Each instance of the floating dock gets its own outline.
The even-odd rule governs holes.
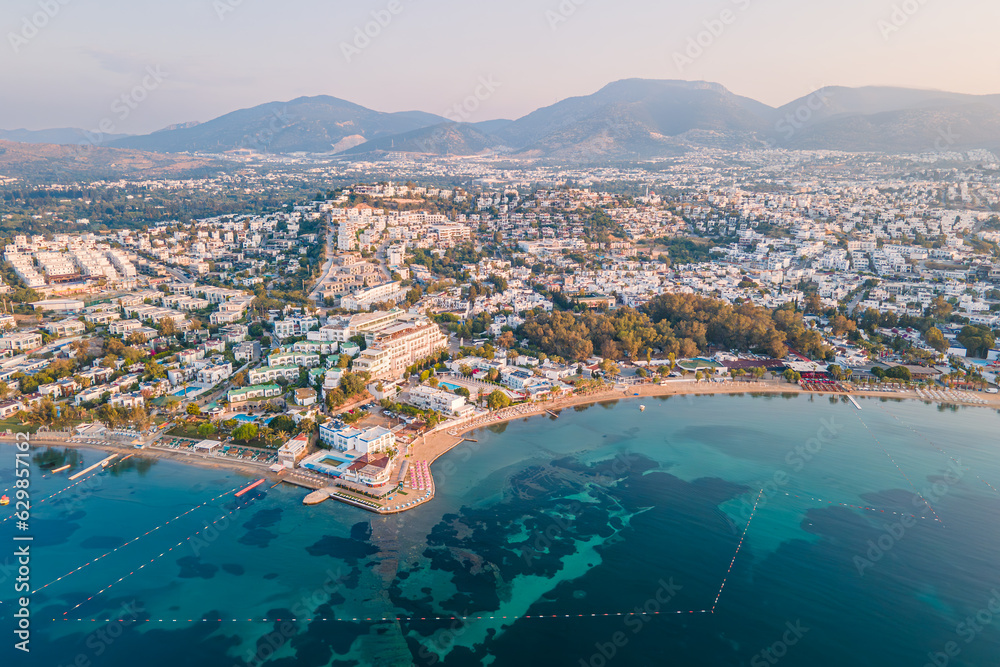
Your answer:
[[[72,466],[69,464],[63,466],[52,471],[51,474],[55,474],[66,470],[70,468]]]
[[[848,398],[859,411],[863,409],[862,408],[854,398],[853,396],[847,395]]]
[[[241,490],[235,494],[235,497],[240,497],[262,484],[266,481],[263,477],[257,481]]]

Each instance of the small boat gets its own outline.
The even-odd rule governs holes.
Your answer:
[[[641,412],[645,411],[646,407],[645,405],[640,405],[639,408]]]
[[[0,499],[0,506],[4,506],[9,505],[10,501],[10,500],[9,496],[3,495]]]

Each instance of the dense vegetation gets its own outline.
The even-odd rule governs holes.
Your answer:
[[[772,312],[749,303],[733,306],[723,301],[701,296],[680,294],[664,294],[654,299],[640,310],[623,308],[607,313],[590,311],[578,316],[568,312],[542,313],[526,321],[518,331],[533,346],[547,354],[574,360],[582,360],[594,354],[614,359],[625,357],[635,359],[642,355],[670,355],[687,357],[706,352],[712,347],[754,351],[780,358],[786,355],[790,346],[803,355],[824,359],[828,352],[818,331],[806,325],[802,314],[792,306],[785,306]]]

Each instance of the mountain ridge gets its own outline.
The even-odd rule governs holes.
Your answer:
[[[552,158],[579,161],[667,156],[699,147],[817,149],[867,152],[902,153],[1000,147],[1000,95],[975,95],[889,86],[846,87],[830,85],[776,108],[736,93],[715,82],[632,78],[612,82],[590,94],[566,98],[515,119],[459,123],[423,111],[381,112],[330,95],[304,96],[284,102],[276,101],[234,111],[205,122],[178,123],[149,134],[110,138],[105,146],[150,152],[218,154],[242,150],[263,153],[313,153],[352,156],[406,151],[431,155],[476,155],[494,153],[531,158]],[[0,131],[0,138],[9,140],[12,133],[42,143],[78,143],[82,130]],[[42,138],[70,140],[42,142]]]

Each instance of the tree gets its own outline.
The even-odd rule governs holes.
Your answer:
[[[502,347],[508,349],[514,347],[516,341],[514,335],[511,331],[505,331],[500,337],[497,342]]]
[[[617,363],[609,359],[603,359],[600,365],[601,370],[608,376],[613,377],[620,375],[620,368]]]
[[[338,367],[344,369],[348,368],[351,362],[351,356],[346,354],[341,354],[338,361]]]
[[[831,321],[831,327],[834,334],[839,336],[856,331],[857,327],[855,322],[845,317],[844,315],[838,314]]]
[[[244,423],[234,429],[232,433],[233,438],[244,442],[248,442],[257,436],[259,430],[257,424],[248,423]]]
[[[295,430],[296,426],[294,419],[285,415],[279,415],[271,420],[268,425],[272,429],[276,432],[283,432],[287,433]]]
[[[940,329],[936,327],[931,327],[925,334],[925,342],[939,352],[943,353],[947,351],[949,347],[948,343]]]
[[[235,387],[244,387],[247,383],[247,374],[242,371],[234,375],[231,381]]]
[[[0,381],[0,400],[4,400],[8,398],[11,392],[9,385],[5,382]]]
[[[822,302],[818,292],[815,291],[806,296],[804,307],[806,312],[812,314],[819,314],[822,310]]]
[[[365,391],[366,387],[365,379],[360,375],[355,373],[345,372],[342,377],[340,387],[346,398],[350,398],[362,393]]]
[[[127,342],[131,345],[144,345],[146,342],[146,337],[144,333],[138,332],[133,332],[127,337]]]
[[[173,319],[166,317],[162,317],[159,322],[157,328],[162,335],[168,337],[172,336],[176,334],[176,325]]]
[[[942,296],[937,296],[932,302],[930,308],[931,315],[942,320],[947,319],[953,311],[953,306]]]
[[[203,438],[207,438],[212,435],[216,433],[217,429],[215,425],[210,422],[206,422],[201,424],[197,427],[197,433]]]
[[[336,408],[340,406],[345,402],[346,398],[343,391],[338,388],[328,392],[327,391],[325,402],[328,410],[332,412]]]
[[[967,348],[969,355],[976,357],[986,357],[991,349],[995,346],[996,340],[993,333],[989,328],[972,325],[968,325],[963,328],[957,337],[958,341]]]
[[[188,415],[197,416],[201,416],[201,410],[199,406],[195,403],[189,403],[186,408],[186,412]]]
[[[154,379],[161,379],[166,377],[166,372],[162,365],[153,360],[147,360],[145,363],[145,372]]]
[[[913,379],[910,370],[904,366],[895,366],[890,368],[884,372],[884,376],[888,378],[897,379],[909,382]]]
[[[500,390],[494,390],[487,398],[487,405],[490,410],[498,410],[511,406],[511,401],[508,395],[504,392]]]

